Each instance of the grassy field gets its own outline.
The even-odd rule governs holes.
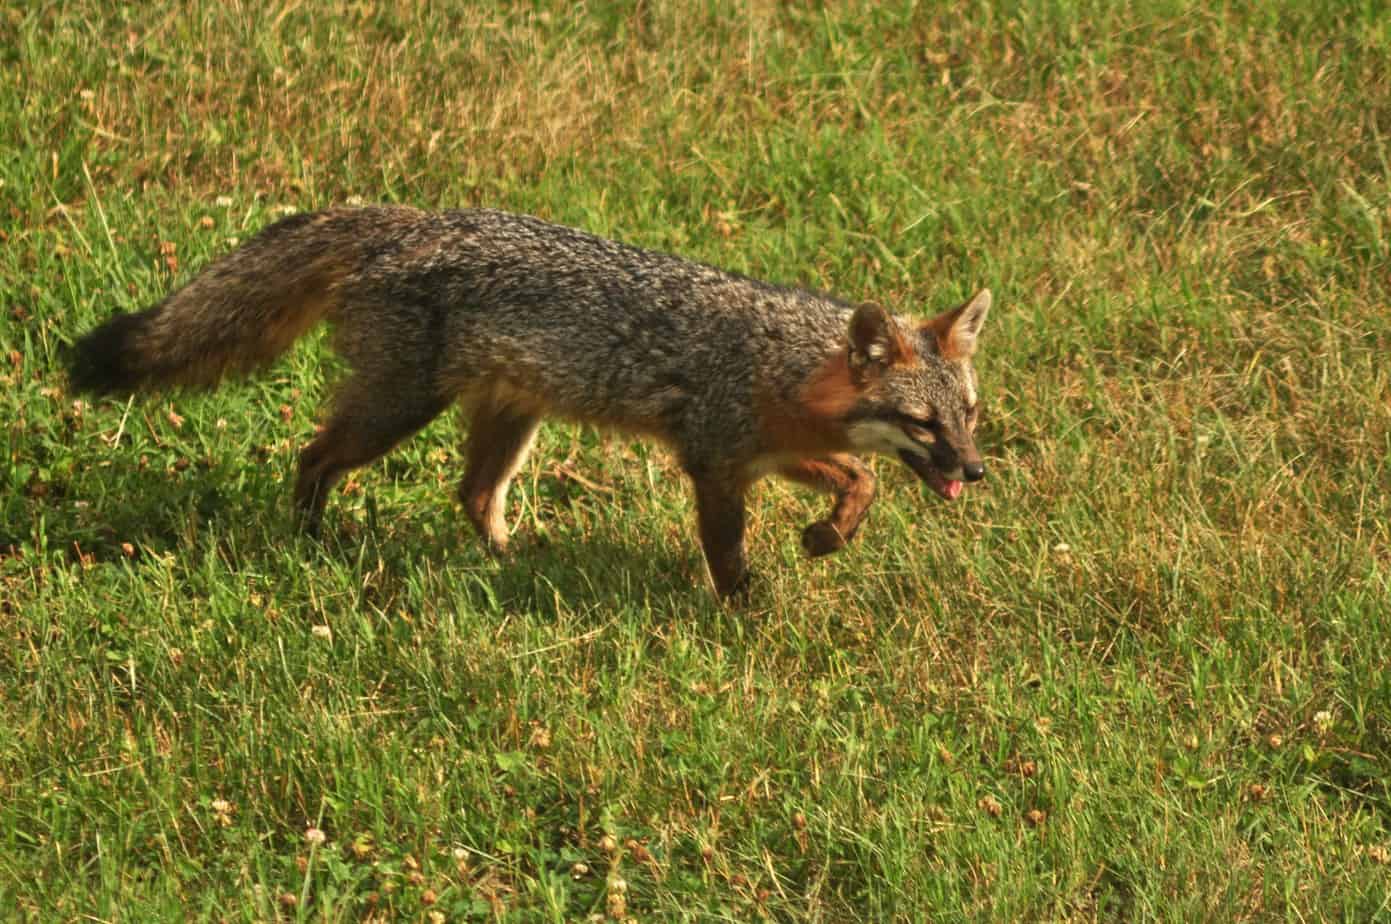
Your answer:
[[[191,3],[18,3],[0,15],[0,919],[48,921],[307,920],[1368,921],[1391,918],[1391,18],[1383,3],[984,2],[817,5],[781,3]],[[437,207],[488,205],[526,212],[761,276],[932,314],[986,284],[997,294],[979,360],[989,481],[946,506],[899,466],[880,461],[881,499],[855,546],[828,560],[803,560],[796,539],[826,501],[771,481],[752,500],[751,557],[760,579],[749,607],[722,609],[705,588],[686,486],[664,450],[579,427],[548,425],[512,496],[518,555],[499,565],[481,551],[452,493],[462,468],[457,422],[444,418],[332,499],[322,545],[294,532],[287,488],[336,364],[317,336],[251,382],[133,402],[75,400],[60,371],[63,346],[110,313],[140,308],[279,214],[361,199]]]

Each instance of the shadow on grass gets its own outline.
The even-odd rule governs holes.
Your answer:
[[[602,612],[639,607],[667,610],[675,599],[697,603],[708,595],[699,561],[657,545],[635,542],[602,528],[580,539],[523,544],[506,560],[498,562],[494,587],[500,600],[509,605],[521,605],[534,610],[559,612],[560,605]]]
[[[94,565],[146,554],[198,557],[214,546],[230,570],[272,575],[285,569],[285,552],[299,553],[307,565],[319,561],[355,572],[375,571],[375,581],[389,593],[427,576],[434,590],[455,592],[465,585],[474,588],[462,596],[477,607],[501,612],[521,609],[544,613],[642,607],[669,610],[681,600],[697,604],[709,595],[697,547],[639,535],[624,527],[620,516],[582,532],[559,509],[541,534],[522,532],[508,555],[498,560],[485,551],[467,520],[445,497],[436,503],[377,502],[373,493],[363,502],[336,497],[325,517],[323,535],[317,541],[300,532],[284,482],[229,466],[210,466],[171,474],[159,469],[89,472],[73,483],[52,485],[46,496],[14,498],[0,508],[0,549],[25,547]],[[365,503],[366,520],[353,519],[352,507]]]
[[[501,614],[522,611],[557,617],[568,611],[589,612],[597,621],[616,610],[649,609],[663,613],[710,599],[698,550],[632,533],[618,519],[581,530],[562,512],[549,522],[543,533],[518,532],[506,556],[490,555],[462,514],[443,505],[437,515],[424,520],[405,513],[375,527],[349,523],[329,537],[324,545],[329,555],[349,560],[366,549],[400,580],[432,572],[450,593],[463,593],[473,606]]]
[[[191,539],[208,523],[238,524],[243,532],[257,520],[245,508],[253,503],[225,472],[200,466],[197,470],[171,474],[151,468],[125,470],[117,473],[109,469],[83,472],[71,481],[45,484],[41,494],[12,499],[0,508],[0,548],[15,546],[81,557],[90,564],[126,557],[126,546],[160,552],[170,550]]]

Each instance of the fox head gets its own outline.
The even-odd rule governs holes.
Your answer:
[[[868,304],[857,307],[850,321],[847,347],[839,358],[836,388],[821,391],[834,405],[852,450],[895,455],[943,498],[951,501],[960,495],[964,483],[982,480],[986,471],[972,435],[978,419],[977,383],[972,361],[979,333],[992,302],[990,290],[982,290],[962,305],[922,323],[892,316],[878,305]]]

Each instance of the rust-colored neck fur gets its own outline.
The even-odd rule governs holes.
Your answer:
[[[858,400],[860,388],[854,383],[847,350],[837,352],[811,376],[794,399],[775,396],[761,402],[758,411],[762,441],[769,451],[814,454],[845,451],[850,448],[843,418]]]
[[[803,388],[800,402],[807,412],[818,417],[836,419],[843,417],[857,401],[861,390],[856,383],[848,350],[842,350],[837,352],[810,377]]]

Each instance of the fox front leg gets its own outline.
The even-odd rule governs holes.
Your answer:
[[[780,469],[782,476],[833,495],[834,505],[830,515],[807,526],[802,533],[801,542],[809,557],[819,557],[840,550],[852,539],[863,522],[874,499],[876,481],[872,471],[854,456],[840,454],[824,458],[803,460]]]
[[[750,584],[744,545],[745,510],[743,485],[734,479],[693,472],[701,543],[709,572],[717,593],[723,599],[743,594]]]

